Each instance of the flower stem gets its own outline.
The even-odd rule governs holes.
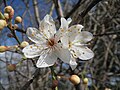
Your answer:
[[[52,66],[50,67],[52,76],[52,81],[55,80],[57,80],[54,70],[54,67]],[[58,89],[57,85],[53,90],[58,90]]]

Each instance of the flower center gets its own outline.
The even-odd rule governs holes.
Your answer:
[[[51,47],[55,45],[56,43],[54,39],[50,39],[47,41],[47,45]]]

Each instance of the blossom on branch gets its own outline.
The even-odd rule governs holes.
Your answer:
[[[70,62],[70,52],[69,50],[64,48],[60,42],[60,39],[56,37],[56,33],[57,33],[54,22],[51,16],[48,15],[47,14],[41,22],[40,26],[40,30],[38,30],[35,28],[30,27],[27,29],[27,33],[26,33],[29,39],[35,43],[36,44],[30,45],[29,45],[23,49],[23,51],[24,55],[28,58],[33,58],[39,56],[40,56],[38,60],[36,65],[38,68],[47,67],[54,65],[54,64],[59,57],[63,62],[68,63]]]

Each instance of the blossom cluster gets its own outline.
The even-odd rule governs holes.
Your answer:
[[[42,21],[40,22],[40,26],[39,30],[35,28],[31,27],[28,28],[26,33],[29,39],[35,43],[35,44],[30,45],[26,46],[23,50],[24,55],[28,58],[33,58],[39,56],[39,58],[36,64],[37,67],[39,68],[48,67],[54,65],[58,58],[64,62],[64,63],[68,63],[71,67],[73,69],[75,69],[77,65],[76,60],[76,58],[83,59],[81,60],[86,60],[91,59],[94,55],[93,51],[92,51],[88,48],[86,43],[90,41],[93,37],[93,35],[89,32],[85,31],[81,31],[83,27],[83,26],[79,24],[69,27],[70,22],[72,21],[70,18],[66,20],[65,18],[61,18],[61,25],[59,29],[60,30],[56,30],[55,23],[53,19],[50,15],[46,15]]]

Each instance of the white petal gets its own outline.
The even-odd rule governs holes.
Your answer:
[[[57,32],[56,31],[55,23],[50,15],[46,15],[42,21],[41,22],[40,26],[40,30],[43,34],[43,35],[47,37],[45,38],[49,38],[53,36],[55,36],[53,35]]]
[[[54,53],[48,53],[50,54],[45,53],[44,54],[40,56],[38,61],[37,62],[36,66],[39,68],[48,67],[54,65],[54,64],[57,59],[57,58]]]
[[[94,54],[92,50],[91,51],[88,47],[82,46],[78,46],[80,47],[76,47],[72,48],[74,51],[77,57],[78,57],[83,60],[87,60],[93,58],[94,56]]]
[[[67,34],[61,37],[61,42],[64,48],[69,48],[69,38]]]
[[[31,45],[29,45],[25,47],[22,51],[24,53],[25,57],[29,58],[33,58],[39,56],[43,49],[43,47],[39,45],[35,44]]]
[[[77,66],[77,64],[75,58],[71,57],[70,61],[70,65],[73,71]]]
[[[68,63],[69,65],[70,59],[70,51],[68,49],[60,48],[60,49],[55,51],[56,56],[61,59],[64,63]]]
[[[64,35],[68,28],[68,22],[65,18],[61,18],[61,24],[60,28],[55,35],[59,40],[63,35]]]
[[[74,25],[69,28],[68,31],[68,36],[70,41],[72,42],[75,38],[77,35],[81,33],[81,29],[84,27],[82,25],[78,24],[79,25]]]
[[[61,24],[60,29],[65,30],[65,32],[68,28],[68,22],[65,18],[61,18]]]
[[[78,35],[77,35],[74,42],[76,42],[80,41],[81,43],[85,43],[92,40],[93,39],[93,35],[89,32],[85,31],[83,31]]]
[[[72,19],[70,18],[67,19],[68,25],[72,22]]]
[[[40,34],[40,30],[39,32],[36,28],[30,27],[28,29],[27,27],[27,32],[26,33],[29,39],[34,42],[37,43],[42,43],[46,41],[44,37]]]

